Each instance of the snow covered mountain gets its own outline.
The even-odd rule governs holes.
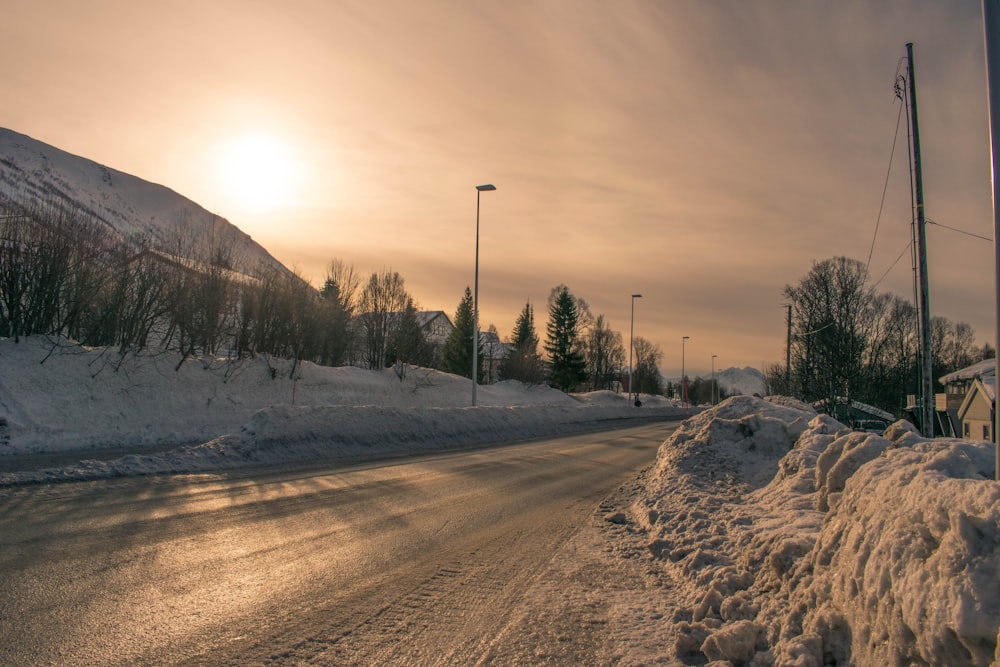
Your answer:
[[[262,266],[284,267],[260,245],[230,222],[168,188],[74,155],[9,129],[0,128],[0,203],[5,199],[22,204],[34,202],[61,206],[84,213],[105,224],[122,237],[147,237],[162,249],[177,253],[184,241],[212,239],[214,243],[230,252],[236,266],[245,272],[254,273]]]
[[[727,369],[716,371],[716,379],[721,389],[729,395],[734,395],[738,394],[748,396],[759,395],[763,396],[767,393],[765,379],[763,373],[757,369],[750,367],[741,368],[732,367]],[[680,384],[680,377],[666,379],[674,385]],[[711,379],[711,374],[697,375],[700,379],[707,381]],[[688,381],[692,382],[696,376],[688,372]]]
[[[764,395],[766,385],[764,375],[757,369],[750,367],[741,368],[732,367],[716,373],[716,378],[720,386],[727,394],[732,395],[737,393],[745,396]]]

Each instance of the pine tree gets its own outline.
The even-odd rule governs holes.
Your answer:
[[[524,351],[537,352],[538,339],[535,330],[533,309],[529,300],[515,322],[515,326],[512,338],[512,346],[517,349]]]
[[[537,384],[543,382],[543,364],[538,351],[538,338],[535,331],[533,309],[529,301],[524,308],[516,321],[511,341],[511,349],[501,365],[499,373],[502,380],[518,380],[526,383]]]
[[[416,307],[412,298],[410,298],[403,312],[397,314],[396,320],[388,342],[387,349],[386,366],[394,366],[401,381],[405,378],[407,364],[423,365],[429,357],[426,341],[418,320]]]
[[[472,372],[472,343],[474,323],[473,318],[473,303],[471,291],[467,286],[463,298],[457,308],[454,320],[454,329],[450,334],[445,344],[444,351],[444,371],[471,378]],[[477,379],[483,378],[482,368],[483,352],[481,343],[477,340],[478,348],[478,359]]]
[[[550,385],[563,391],[569,391],[577,387],[586,377],[586,362],[578,348],[577,341],[579,334],[579,316],[577,301],[566,286],[556,287],[550,300],[549,321],[547,325],[547,340],[545,346],[546,351],[549,355],[550,367]]]

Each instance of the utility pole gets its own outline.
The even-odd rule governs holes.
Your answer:
[[[922,176],[913,52],[913,43],[906,43],[908,66],[907,86],[909,91],[913,169],[913,182],[915,199],[916,239],[918,258],[918,311],[920,323],[921,363],[921,414],[923,437],[934,438],[935,406],[932,372],[931,341],[931,321],[929,305],[929,286],[926,241],[926,225],[923,195]]]

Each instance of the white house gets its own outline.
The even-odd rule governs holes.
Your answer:
[[[939,381],[945,388],[945,393],[937,395],[937,410],[943,421],[947,420],[952,426],[954,432],[944,434],[975,440],[993,440],[993,413],[995,402],[996,370],[996,359],[988,359],[940,377]]]

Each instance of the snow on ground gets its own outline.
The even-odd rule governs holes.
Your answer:
[[[924,440],[907,422],[896,422],[883,436],[857,432],[793,399],[738,396],[688,419],[660,448],[654,465],[600,506],[595,531],[581,530],[551,563],[568,585],[546,592],[543,579],[536,596],[607,612],[610,663],[623,664],[794,666],[851,665],[996,665],[1000,606],[1000,484],[992,480],[995,451],[992,443],[947,439]],[[480,387],[478,409],[467,408],[471,390],[468,380],[424,369],[410,369],[402,380],[392,369],[379,372],[303,364],[294,377],[288,361],[193,359],[179,365],[176,355],[129,355],[123,360],[106,351],[56,346],[41,338],[0,342],[0,461],[15,461],[36,452],[84,451],[98,459],[53,468],[0,473],[0,484],[155,473],[205,471],[271,463],[352,460],[479,445],[498,440],[564,433],[626,418],[683,416],[675,403],[651,397],[637,410],[611,391],[569,396],[547,388],[509,383]]]
[[[289,360],[258,358],[236,361],[212,358],[182,360],[174,353],[126,355],[72,345],[55,345],[45,338],[33,337],[16,342],[0,339],[0,471],[0,483],[93,478],[125,475],[208,471],[264,464],[356,460],[442,450],[598,428],[624,420],[681,416],[685,412],[670,400],[643,396],[645,407],[636,410],[624,396],[608,392],[568,395],[547,387],[505,382],[478,388],[478,408],[472,410],[470,380],[428,369],[408,368],[401,379],[396,370],[370,371],[351,367],[331,368],[304,363],[295,369]],[[60,460],[62,464],[29,471],[23,461]]]
[[[616,626],[632,639],[621,639],[621,664],[703,664],[820,666],[825,665],[996,665],[1000,604],[1000,485],[993,480],[994,444],[952,439],[924,440],[907,422],[896,422],[883,437],[854,431],[792,399],[736,397],[687,421],[661,447],[655,464],[616,505],[603,507],[617,558],[643,561],[656,582],[620,606]],[[642,640],[643,635],[657,637],[657,646]],[[647,551],[637,557],[636,542]]]

